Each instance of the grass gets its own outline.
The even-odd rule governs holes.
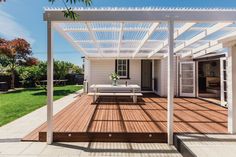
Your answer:
[[[31,112],[45,105],[46,103],[46,92],[44,89],[36,88],[33,88],[29,89],[23,89],[10,92],[4,94],[0,94],[0,126],[1,126],[10,122]],[[68,85],[66,86],[54,87],[54,100],[56,100],[65,96],[71,93],[73,93],[81,89],[82,87],[83,86]]]

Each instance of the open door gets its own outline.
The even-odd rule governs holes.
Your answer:
[[[187,97],[195,97],[195,62],[191,61],[189,62],[180,62],[180,96]]]
[[[226,58],[221,58],[220,61],[220,72],[221,78],[220,76],[221,88],[221,105],[223,106],[227,106],[227,62]]]

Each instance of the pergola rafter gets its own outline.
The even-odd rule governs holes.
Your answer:
[[[200,33],[189,40],[178,46],[174,49],[174,52],[177,52],[194,43],[206,37],[211,34],[212,34],[225,27],[233,23],[229,22],[226,22],[228,23],[218,23],[211,27],[206,29]]]
[[[196,58],[207,54],[218,50],[223,48],[223,46],[220,42],[220,44],[217,44],[208,48],[197,53],[193,54],[193,58]]]
[[[96,37],[93,30],[91,28],[90,24],[87,22],[85,22],[86,25],[89,33],[90,35],[90,37],[95,44],[97,48],[98,53],[102,56],[103,56],[102,53],[100,49],[99,43],[97,42]]]
[[[124,27],[123,29],[124,24],[123,21],[120,25],[119,36],[118,46],[117,51],[118,54],[117,55],[118,58],[120,54],[121,42],[122,44],[123,31]]]
[[[185,53],[181,55],[182,58],[186,57],[191,56],[197,53],[205,55],[206,53],[200,52],[206,49],[208,49],[220,43],[219,42],[219,41],[225,38],[227,38],[231,36],[236,35],[236,30],[235,32],[225,35],[221,37],[216,40],[214,40],[207,42],[207,43],[200,46],[191,50],[190,51]],[[210,53],[209,51],[208,53]]]
[[[183,33],[192,27],[195,23],[187,23],[178,30],[174,33],[174,39],[175,39]],[[153,55],[162,49],[166,46],[168,45],[168,40],[165,40],[162,45],[161,45],[158,47],[148,55],[148,58],[152,57]]]
[[[154,32],[158,26],[160,24],[158,23],[153,23],[148,31],[140,43],[138,47],[134,52],[132,56],[135,57],[135,56],[140,50],[150,37]]]

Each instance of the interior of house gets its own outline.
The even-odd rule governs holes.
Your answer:
[[[198,62],[198,87],[199,91],[198,96],[204,98],[208,98],[215,101],[220,100],[220,81],[220,61],[218,58],[217,60],[213,60],[201,61]]]

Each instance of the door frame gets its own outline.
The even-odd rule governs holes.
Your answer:
[[[197,98],[204,99],[204,98],[199,96],[199,78],[198,80],[199,74],[199,62],[215,61],[220,61],[221,63],[221,59],[227,59],[225,56],[223,57],[219,57],[207,59],[204,59],[196,60],[196,96]],[[221,104],[219,104],[217,105],[221,105],[223,106],[225,105],[222,105],[222,101],[221,100]],[[221,66],[220,68],[220,76],[221,74]],[[220,77],[220,83],[221,81],[221,75]],[[222,93],[220,94],[220,98],[222,97],[221,95]],[[223,87],[220,87],[220,91],[221,89]],[[220,86],[222,86],[221,84]]]
[[[179,62],[180,66],[179,64],[180,72],[180,83],[179,85],[180,89],[179,93],[180,97],[196,97],[196,61],[183,61]],[[190,94],[186,93],[182,93],[182,64],[183,64],[186,63],[192,63],[193,67],[193,93]]]
[[[153,67],[153,61],[151,60],[146,59],[142,59],[141,61],[141,91],[148,92],[153,92],[153,77],[152,79],[153,75],[153,70],[154,72]],[[150,82],[151,86],[150,84],[150,89],[143,89],[142,84],[143,77],[142,74],[143,70],[143,66],[142,65],[143,65],[143,61],[146,61],[144,60],[150,61],[151,65],[150,66]]]
[[[228,102],[227,104],[227,98],[225,98],[225,91],[227,96],[228,95],[227,86],[227,78],[228,80],[227,73],[227,69],[228,69],[227,65],[228,67],[227,62],[227,57],[223,57],[221,58],[220,59],[220,85],[221,83],[220,87],[220,91],[221,89],[220,94],[221,92],[220,96],[221,102],[221,106],[225,106],[223,107],[227,106]],[[226,79],[224,79],[224,71],[225,69],[226,75]],[[225,60],[226,66],[226,67],[224,70],[224,62]],[[225,81],[226,83],[225,85],[224,83]],[[224,89],[226,88],[226,90]],[[226,84],[226,87],[225,86]]]

